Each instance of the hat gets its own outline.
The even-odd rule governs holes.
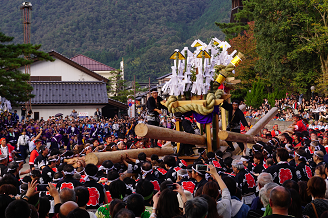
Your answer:
[[[177,118],[181,118],[182,117],[182,113],[181,112],[178,112],[174,113],[174,116]]]
[[[239,106],[240,102],[238,99],[234,99],[232,102],[232,104],[238,104]]]

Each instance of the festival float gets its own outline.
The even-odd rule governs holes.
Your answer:
[[[201,135],[192,134],[180,131],[180,125],[177,120],[175,130],[140,123],[135,128],[136,135],[148,138],[165,140],[169,142],[177,142],[177,152],[179,152],[179,143],[193,144],[206,148],[207,152],[214,151],[219,148],[224,151],[227,147],[227,143],[223,140],[248,143],[255,143],[260,140],[268,143],[268,139],[260,138],[255,136],[272,118],[278,112],[278,108],[272,108],[266,116],[259,120],[250,131],[245,134],[235,133],[226,131],[226,114],[224,109],[220,107],[224,100],[230,101],[230,96],[229,91],[224,91],[234,88],[234,85],[240,82],[233,77],[235,68],[245,59],[243,54],[235,50],[229,54],[228,50],[231,46],[228,42],[219,40],[213,37],[208,45],[198,39],[194,41],[191,46],[195,50],[191,52],[188,47],[184,47],[180,52],[177,48],[170,57],[173,61],[171,79],[162,86],[162,92],[170,95],[167,101],[161,103],[165,105],[170,113],[174,113],[179,112],[183,114],[191,111],[201,130]],[[135,158],[141,152],[145,152],[149,157],[151,154],[166,155],[174,153],[173,147],[168,145],[161,148],[149,148],[124,151],[105,152],[91,153],[86,156],[86,163],[101,164],[105,159],[110,159],[114,162],[119,161],[119,157],[128,152],[130,157]],[[199,157],[191,157],[180,157],[186,160],[192,161]],[[221,130],[220,132],[218,111],[221,111]],[[236,150],[235,154],[240,151]]]

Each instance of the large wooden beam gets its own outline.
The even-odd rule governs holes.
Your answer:
[[[161,148],[155,148],[135,149],[131,149],[118,151],[100,152],[94,152],[90,153],[85,156],[85,160],[86,164],[92,163],[93,164],[97,165],[101,164],[106,160],[110,160],[114,163],[121,162],[121,155],[125,156],[127,153],[130,158],[136,159],[137,158],[139,153],[144,152],[149,158],[152,154],[156,154],[160,156],[174,154],[174,151],[172,146],[165,146]]]
[[[248,131],[247,131],[246,135],[255,135],[259,133],[264,127],[268,123],[269,123],[278,112],[278,108],[276,107],[274,107],[263,117]]]
[[[163,128],[146,124],[140,123],[135,128],[135,133],[137,136],[155,139],[165,140],[167,141],[178,142],[186,144],[190,144],[200,146],[204,146],[204,148],[206,148],[207,140],[205,136],[192,134],[180,131],[176,131],[171,129]],[[219,140],[219,146],[228,146],[228,145],[225,141]]]
[[[158,127],[156,126],[139,123],[135,128],[135,133],[137,136],[149,138],[154,139],[159,139],[169,141],[178,142],[186,144],[206,145],[206,139],[204,136],[177,131],[171,129]]]
[[[222,140],[237,142],[247,143],[251,143],[255,144],[258,141],[262,141],[266,143],[270,140],[264,138],[258,137],[251,135],[249,135],[238,133],[227,131],[221,131],[218,133],[218,137]]]

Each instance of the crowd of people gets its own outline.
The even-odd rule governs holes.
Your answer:
[[[277,127],[271,131],[264,130],[261,135],[266,138],[267,144],[259,140],[251,149],[243,145],[238,146],[243,149],[241,158],[232,158],[231,153],[220,150],[209,152],[202,148],[198,148],[198,156],[194,157],[194,161],[188,163],[177,154],[160,157],[154,154],[149,157],[141,150],[136,158],[129,157],[123,150],[157,147],[162,147],[166,143],[160,140],[156,141],[136,136],[134,130],[137,123],[149,121],[145,118],[103,119],[100,112],[94,117],[81,119],[71,116],[64,119],[60,117],[51,117],[46,120],[20,119],[15,110],[13,113],[5,112],[1,115],[0,130],[0,217],[11,218],[44,218],[48,217],[71,218],[119,218],[123,217],[162,218],[201,218],[291,217],[328,217],[328,156],[327,151],[328,145],[327,132],[321,128],[314,128],[305,122],[306,118],[300,113],[293,112],[291,130],[280,132]],[[85,155],[94,152],[116,151],[120,150],[120,162],[105,160],[99,165],[85,164]],[[190,119],[182,116],[170,118],[162,116],[159,109],[156,123],[165,124],[167,128],[174,128],[176,120]],[[231,106],[224,106],[233,113],[239,108],[235,101]],[[246,122],[240,113],[241,118],[238,122]],[[264,105],[266,111],[270,109]],[[29,168],[22,168],[28,164]]]
[[[274,107],[278,107],[279,111],[278,115],[273,119],[283,121],[292,121],[293,114],[297,114],[302,116],[305,119],[318,122],[322,122],[324,124],[328,123],[328,98],[325,98],[317,96],[308,100],[304,99],[302,95],[298,96],[290,95],[286,95],[286,98],[278,100],[276,98]],[[252,118],[259,119],[265,115],[269,111],[271,107],[267,99],[263,99],[265,100],[259,108],[253,108],[252,106],[248,106],[244,116],[247,118]]]

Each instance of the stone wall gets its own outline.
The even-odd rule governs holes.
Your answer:
[[[282,121],[272,120],[264,127],[267,128],[270,132],[273,128],[273,126],[277,124],[278,125],[278,129],[281,131],[283,131],[287,129],[293,122],[291,121]],[[247,121],[251,122],[251,125],[255,125],[259,120],[260,119],[254,119],[246,118]]]

